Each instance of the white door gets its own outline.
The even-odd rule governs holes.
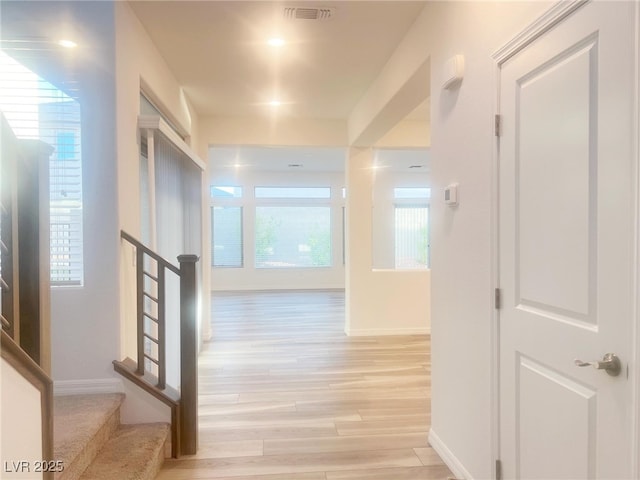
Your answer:
[[[503,303],[499,315],[500,357],[500,451],[504,479],[631,479],[632,396],[627,367],[632,351],[634,244],[634,94],[635,2],[594,2],[580,8],[500,65],[500,111],[503,126],[499,143],[499,280]],[[577,366],[574,360],[595,361],[612,352],[621,360],[621,374],[612,377],[606,370]]]

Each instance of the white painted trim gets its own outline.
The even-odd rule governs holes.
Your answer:
[[[430,335],[431,331],[429,327],[423,328],[390,328],[368,329],[345,329],[346,335],[355,337],[362,336],[382,336],[405,335]]]
[[[500,332],[499,334],[500,311],[493,307],[490,325],[490,350],[491,354],[490,375],[491,400],[490,415],[490,430],[491,454],[494,461],[500,458],[500,375]],[[490,304],[495,307],[495,288],[500,288],[500,271],[499,254],[500,250],[499,227],[499,136],[494,135],[490,185],[491,204],[490,217],[490,236],[491,240],[490,255],[490,276],[492,288],[487,292],[490,297]],[[494,82],[497,87],[495,91],[495,111],[497,115],[500,111],[500,67],[497,63],[494,71],[495,78]],[[490,130],[495,132],[495,122]]]
[[[589,0],[561,0],[544,13],[492,55],[497,64],[500,65],[552,28],[582,6],[589,2]]]
[[[54,396],[72,395],[93,394],[124,393],[124,386],[121,379],[113,378],[103,378],[101,379],[72,380],[54,381]]]
[[[147,137],[147,171],[148,193],[149,223],[149,246],[153,251],[157,251],[157,224],[156,201],[156,185],[155,174],[156,170],[155,163],[155,129],[146,129]],[[157,263],[152,261],[152,270],[150,273],[155,276],[157,273]]]
[[[560,0],[516,35],[492,55],[495,62],[495,85],[494,98],[495,112],[498,116],[501,112],[500,98],[501,82],[501,65],[588,2],[590,0]],[[491,320],[491,336],[490,340],[491,356],[491,373],[490,377],[492,397],[490,415],[491,432],[490,437],[493,462],[501,458],[500,419],[500,336],[499,331],[500,311],[494,308]],[[499,236],[499,170],[500,136],[494,136],[494,142],[491,181],[491,273],[491,289],[489,293],[493,305],[494,288],[500,288],[500,273],[499,255],[500,251]],[[495,133],[491,127],[492,136]]]
[[[472,480],[473,478],[471,474],[463,465],[460,461],[433,430],[431,427],[428,436],[428,441],[431,446],[438,454],[454,475],[458,479]]]
[[[640,362],[640,108],[639,104],[640,99],[640,6],[636,2],[635,7],[635,56],[636,62],[634,68],[634,96],[633,105],[635,106],[634,117],[635,124],[633,129],[634,135],[633,142],[635,166],[635,174],[633,180],[635,192],[635,216],[634,235],[635,244],[634,261],[635,267],[633,274],[634,315],[633,336],[631,371],[635,368],[635,375],[631,374],[632,388],[632,417],[633,431],[631,441],[632,463],[631,468],[632,478],[640,478]]]
[[[206,169],[206,164],[198,156],[167,123],[158,115],[138,115],[138,129],[140,130],[141,134],[150,129],[157,130],[161,133],[172,143],[182,151],[185,155],[189,157],[200,170],[205,171]]]

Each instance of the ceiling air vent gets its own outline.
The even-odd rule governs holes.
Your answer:
[[[335,8],[320,8],[298,7],[284,7],[284,18],[290,20],[326,20],[332,18],[335,13]]]

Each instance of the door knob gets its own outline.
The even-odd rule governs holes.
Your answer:
[[[581,367],[592,366],[597,369],[605,370],[610,376],[618,376],[621,371],[621,363],[619,359],[615,354],[611,353],[606,353],[601,361],[589,362],[585,362],[576,358],[574,362],[576,366]]]

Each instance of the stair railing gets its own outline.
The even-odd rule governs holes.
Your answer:
[[[198,255],[178,255],[179,267],[175,266],[126,232],[121,231],[121,238],[135,247],[136,283],[137,359],[135,363],[130,359],[113,362],[115,370],[169,406],[172,413],[172,456],[176,458],[183,454],[195,454],[197,450],[197,408],[198,404],[197,373],[197,293],[196,266]],[[167,273],[176,275],[180,282],[179,296],[180,302],[180,392],[167,385],[166,378],[167,365],[166,344],[167,316],[166,305]],[[153,353],[154,348],[145,348],[150,344],[156,345],[157,355]],[[150,303],[154,308],[146,308]]]

